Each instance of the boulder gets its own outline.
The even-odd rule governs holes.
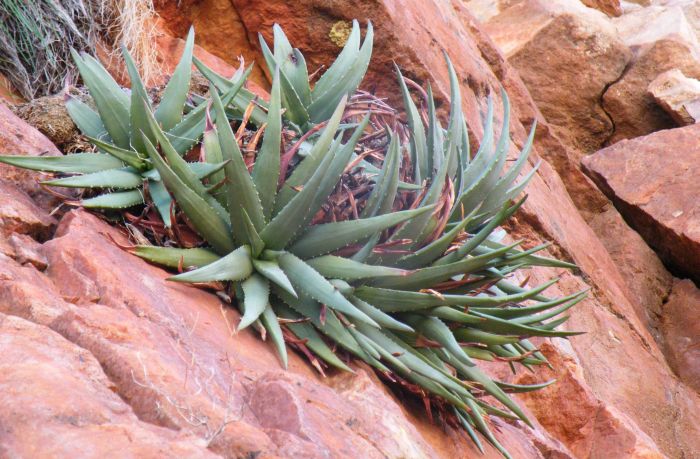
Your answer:
[[[630,52],[619,38],[615,29],[603,13],[574,2],[534,0],[525,0],[516,3],[485,23],[484,28],[505,55],[511,65],[517,70],[539,108],[549,123],[559,128],[558,135],[566,144],[583,153],[595,151],[612,135],[614,125],[601,106],[600,99],[607,86],[619,79],[630,57]]]
[[[663,307],[662,326],[666,354],[672,368],[686,384],[700,392],[700,319],[700,290],[689,280],[676,280],[669,298]]]
[[[189,434],[161,427],[139,420],[129,406],[112,390],[114,386],[102,370],[99,363],[92,354],[47,328],[19,317],[0,313],[0,402],[4,408],[0,412],[0,423],[8,428],[0,429],[0,451],[4,457],[29,457],[38,458],[65,457],[113,457],[214,458],[219,457],[207,450],[206,445]]]
[[[603,12],[609,16],[614,17],[622,15],[622,8],[620,4],[620,0],[581,0],[581,2],[588,7],[596,9]]]
[[[263,87],[268,87],[268,80],[263,70],[264,60],[257,44],[257,36],[249,36],[236,8],[232,4],[230,0],[160,0],[153,3],[161,20],[158,25],[162,37],[158,41],[162,49],[167,49],[167,42],[175,38],[185,38],[191,25],[195,28],[196,42],[200,50],[207,50],[209,61],[204,62],[216,69],[216,58],[222,63],[234,63],[241,57],[247,65],[254,64],[250,80]],[[176,63],[180,54],[163,53],[166,64],[170,62]]]
[[[651,82],[667,70],[678,69],[691,78],[700,78],[699,46],[695,31],[688,22],[681,7],[664,8],[660,7],[653,7],[634,12],[616,19],[615,23],[626,44],[635,51],[635,57],[622,77],[608,88],[603,97],[603,107],[615,124],[615,132],[607,143],[611,144],[620,140],[641,136],[664,129],[675,127],[676,123],[668,113],[658,105],[647,89]]]
[[[4,103],[0,102],[0,154],[7,155],[19,154],[23,155],[40,156],[48,155],[56,156],[61,154],[54,144],[36,129],[17,117]],[[0,163],[0,178],[17,185],[22,190],[34,198],[40,206],[51,209],[56,203],[56,199],[42,190],[36,180],[39,174]]]
[[[584,159],[583,164],[586,171],[615,204],[627,221],[657,252],[673,272],[700,282],[700,185],[700,125],[690,126],[662,131],[647,136],[618,143]]]
[[[649,84],[648,91],[659,106],[665,110],[667,114],[671,116],[677,124],[682,125],[694,124],[700,117],[700,80],[686,77],[680,69],[673,69],[661,74]]]

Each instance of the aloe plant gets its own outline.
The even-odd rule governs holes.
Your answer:
[[[393,378],[397,377],[450,404],[455,416],[481,450],[479,432],[506,456],[510,457],[489,430],[486,414],[530,422],[507,393],[539,389],[550,383],[522,387],[493,380],[477,366],[476,360],[502,360],[528,367],[548,363],[527,337],[566,337],[577,333],[554,330],[569,317],[563,314],[583,298],[584,292],[552,300],[542,294],[555,280],[527,290],[506,280],[507,274],[532,265],[572,267],[567,263],[533,255],[546,246],[519,251],[520,240],[503,246],[495,235],[497,227],[520,207],[525,199],[512,203],[535,170],[516,182],[529,154],[533,133],[516,162],[504,172],[506,156],[510,146],[507,97],[503,94],[505,119],[499,139],[494,139],[493,104],[489,101],[484,140],[472,159],[456,76],[448,59],[452,95],[449,124],[442,128],[428,87],[428,122],[425,126],[402,78],[399,78],[408,114],[413,181],[428,186],[410,209],[396,211],[403,146],[397,134],[391,134],[386,155],[359,219],[319,224],[310,224],[349,166],[369,118],[364,119],[345,142],[339,129],[348,96],[343,94],[311,150],[288,175],[280,173],[280,141],[285,120],[285,89],[290,79],[276,62],[263,141],[249,173],[217,92],[212,90],[216,123],[207,126],[203,141],[207,161],[224,162],[222,186],[215,195],[191,172],[153,116],[148,117],[151,135],[143,138],[150,159],[181,210],[209,246],[191,249],[139,246],[132,251],[143,258],[166,266],[196,268],[170,277],[172,281],[195,283],[230,281],[242,314],[239,330],[255,324],[271,338],[284,366],[287,362],[284,328],[289,331],[326,364],[352,372],[332,348],[339,348]],[[403,251],[382,250],[389,245],[402,245]],[[490,395],[501,405],[490,404],[483,396]]]
[[[367,70],[371,56],[373,43],[373,26],[368,22],[365,39],[362,43],[359,23],[353,20],[353,27],[341,52],[335,61],[311,88],[305,57],[298,49],[293,48],[280,26],[276,23],[273,27],[273,50],[270,49],[263,37],[259,35],[260,44],[266,64],[271,75],[279,71],[281,103],[285,110],[283,116],[288,125],[301,133],[307,132],[314,125],[328,120],[343,96],[350,95],[356,91]],[[235,82],[217,73],[195,57],[194,63],[203,75],[222,92],[228,92]],[[240,115],[255,97],[252,93],[244,89],[232,101],[232,108]],[[265,122],[266,116],[263,108],[255,107],[251,114],[251,120],[260,126]],[[256,101],[261,107],[266,108],[266,104]]]
[[[166,226],[170,225],[171,200],[157,172],[149,161],[142,137],[146,116],[153,108],[144,84],[128,51],[122,48],[125,65],[131,80],[130,94],[119,86],[103,66],[93,57],[73,52],[73,57],[97,110],[75,97],[66,95],[66,107],[71,117],[80,130],[98,149],[100,153],[80,153],[57,157],[0,156],[0,162],[34,170],[73,175],[42,182],[47,185],[63,187],[109,189],[105,193],[80,201],[86,208],[121,209],[144,203],[144,183]],[[164,91],[154,115],[179,155],[183,155],[199,142],[205,127],[206,102],[185,113],[184,109],[190,85],[194,31],[190,30],[182,56]],[[200,179],[216,173],[224,164],[189,163],[188,167]],[[232,83],[222,98],[228,103],[242,87],[248,74],[244,73]]]
[[[584,298],[585,291],[554,299],[543,294],[557,279],[529,289],[509,281],[509,275],[529,266],[574,267],[568,263],[535,255],[547,245],[519,250],[520,241],[505,243],[499,226],[519,209],[525,199],[516,200],[538,166],[520,178],[533,141],[534,128],[515,162],[506,169],[506,159],[510,146],[508,97],[502,92],[504,120],[496,139],[492,99],[488,100],[482,141],[476,154],[471,152],[458,81],[451,63],[447,60],[451,91],[448,126],[441,124],[429,85],[424,102],[428,113],[420,113],[397,67],[407,118],[408,139],[387,130],[386,152],[381,163],[360,160],[370,114],[358,123],[344,120],[347,100],[363,78],[371,54],[372,30],[370,23],[362,46],[357,22],[339,58],[312,88],[302,53],[292,48],[283,32],[276,26],[274,50],[261,43],[273,80],[269,102],[258,101],[243,87],[250,69],[228,80],[193,60],[213,85],[210,96],[184,114],[192,61],[193,32],[159,106],[155,110],[127,52],[123,53],[131,79],[131,94],[127,94],[92,57],[74,55],[98,112],[76,99],[66,101],[72,118],[101,151],[54,158],[0,157],[0,161],[23,167],[74,175],[49,181],[49,185],[117,189],[82,202],[87,207],[125,207],[144,202],[143,184],[167,224],[174,204],[204,240],[204,246],[192,249],[136,245],[132,252],[151,262],[182,270],[172,281],[195,283],[227,282],[243,315],[237,329],[255,326],[271,339],[285,368],[288,359],[285,341],[311,351],[318,370],[323,364],[352,372],[344,357],[351,356],[366,362],[384,375],[446,405],[481,450],[481,436],[509,457],[489,428],[488,415],[530,422],[508,393],[537,390],[552,382],[522,387],[495,380],[479,369],[477,360],[500,361],[530,367],[549,363],[528,337],[568,337],[577,333],[556,329],[569,318],[565,312]],[[314,219],[348,171],[360,174],[373,185],[354,219],[315,224]],[[239,118],[251,106],[250,119],[264,131],[251,168],[246,164],[229,118]],[[302,136],[312,128],[319,130],[296,160],[280,155],[284,130],[292,129]],[[199,142],[204,162],[189,164],[183,155]]]

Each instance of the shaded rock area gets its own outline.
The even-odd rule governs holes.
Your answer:
[[[680,69],[672,69],[660,75],[649,84],[648,91],[660,107],[666,111],[674,120],[678,125],[686,125],[693,124],[700,119],[700,80],[686,77]]]
[[[689,280],[675,281],[670,297],[663,307],[663,319],[662,324],[665,344],[670,365],[683,381],[696,390],[700,392],[700,322],[691,318],[697,318],[700,313],[700,290]]]
[[[347,8],[347,2],[316,0],[258,2],[253,0],[155,1],[164,21],[158,45],[166,69],[174,64],[189,24],[197,26],[198,56],[225,74],[238,65],[237,56],[259,61],[258,32],[270,42],[273,22],[280,23],[294,45],[303,50],[311,71],[330,63],[340,50],[332,32],[354,18],[375,24],[374,56],[364,86],[400,106],[392,62],[419,84],[431,81],[443,112],[449,87],[441,50],[447,50],[461,79],[465,113],[475,146],[483,135],[481,121],[487,94],[495,96],[498,127],[503,119],[498,88],[504,86],[512,101],[511,133],[514,154],[536,120],[538,129],[529,169],[542,162],[531,183],[525,208],[506,224],[511,237],[524,239],[529,247],[551,239],[550,253],[579,265],[577,272],[539,268],[527,272],[531,286],[561,275],[550,295],[568,294],[591,286],[589,297],[574,309],[566,328],[587,332],[570,340],[541,340],[538,344],[554,367],[512,375],[500,367],[487,368],[509,382],[530,383],[556,378],[557,383],[541,391],[517,396],[538,428],[498,421],[496,434],[515,458],[693,458],[700,449],[700,405],[695,327],[682,323],[695,313],[697,293],[690,281],[674,281],[647,243],[678,273],[700,273],[689,254],[698,248],[680,244],[697,221],[697,179],[691,156],[676,158],[697,145],[698,127],[688,126],[617,144],[583,161],[605,196],[581,170],[580,159],[616,136],[619,121],[607,110],[604,95],[627,78],[636,98],[658,74],[641,70],[664,63],[645,56],[656,46],[634,46],[611,23],[619,5],[612,1],[586,1],[606,14],[575,1],[513,0],[429,1],[365,0]],[[373,458],[480,457],[464,433],[429,421],[418,402],[392,392],[365,367],[354,365],[355,374],[334,373],[323,379],[300,357],[292,352],[289,372],[281,370],[273,349],[251,331],[233,334],[239,315],[212,293],[164,281],[168,274],[119,249],[125,236],[99,218],[77,209],[60,218],[49,215],[57,203],[36,185],[36,175],[0,165],[0,307],[0,424],[14,427],[0,430],[0,456],[177,457],[286,458],[365,457]],[[60,154],[44,136],[0,105],[0,150],[13,154]],[[688,55],[672,47],[673,67],[694,75],[678,62]],[[262,69],[255,82],[267,85]],[[638,208],[653,218],[638,219]],[[666,215],[663,205],[680,207]],[[484,457],[500,457],[492,448]]]

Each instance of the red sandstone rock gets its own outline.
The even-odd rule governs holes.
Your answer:
[[[608,143],[614,143],[622,139],[633,138],[676,126],[676,122],[657,104],[647,90],[650,83],[662,73],[675,68],[679,69],[689,78],[700,78],[700,63],[697,58],[700,49],[695,31],[687,19],[681,7],[651,7],[632,12],[615,20],[616,25],[624,42],[634,50],[635,56],[622,77],[608,88],[603,97],[603,107],[610,116],[615,125],[615,131]]]
[[[582,3],[588,7],[597,9],[605,13],[609,16],[620,16],[622,13],[622,9],[619,0],[581,0]]]
[[[139,420],[130,407],[113,392],[114,386],[103,372],[98,361],[86,350],[68,341],[48,328],[11,315],[0,314],[0,423],[5,427],[0,430],[0,454],[4,457],[28,457],[37,458],[74,457],[213,458],[217,456],[206,450],[206,445],[186,433],[155,426]]]
[[[700,281],[700,181],[700,150],[697,145],[700,140],[700,126],[691,126],[663,131],[640,138],[618,143],[584,159],[583,163],[586,170],[604,192],[610,197],[626,219],[659,254],[663,260],[678,272]]]
[[[665,112],[671,116],[678,125],[685,125],[694,124],[696,120],[700,120],[700,81],[696,79],[687,77],[678,69],[673,69],[661,74],[650,83],[648,87],[648,92]]]
[[[517,69],[539,108],[550,123],[560,128],[559,136],[566,143],[583,153],[595,151],[609,138],[613,131],[613,124],[601,106],[600,99],[606,87],[620,77],[630,57],[627,47],[620,41],[615,29],[602,13],[573,2],[536,0],[525,0],[516,3],[485,23],[484,28],[506,56],[510,64]]]
[[[0,101],[0,154],[7,155],[19,154],[23,155],[40,156],[46,155],[55,156],[60,154],[57,148],[40,132],[13,114],[5,104]],[[36,180],[37,173],[2,164],[0,164],[0,178],[17,185],[32,197],[44,208],[51,208],[56,203],[55,199],[42,191]]]
[[[700,290],[689,280],[677,280],[667,302],[663,307],[662,326],[666,354],[671,366],[681,379],[700,393],[700,323],[697,319],[700,315]]]

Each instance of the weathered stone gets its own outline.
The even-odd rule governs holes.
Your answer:
[[[697,178],[700,174],[700,126],[694,125],[655,133],[641,138],[618,143],[584,159],[583,163],[587,172],[613,201],[628,223],[640,233],[650,246],[654,248],[664,261],[677,272],[700,281],[700,182]]]
[[[700,319],[700,291],[690,280],[676,280],[669,298],[667,302],[663,307],[662,326],[666,355],[671,366],[676,374],[687,384],[700,393]]]
[[[662,73],[675,68],[681,70],[687,77],[700,78],[699,48],[695,32],[686,20],[682,9],[675,7],[646,9],[623,16],[615,21],[626,44],[635,50],[635,57],[622,77],[609,87],[603,96],[603,107],[614,122],[615,131],[608,143],[614,143],[620,140],[641,136],[664,129],[675,127],[676,123],[655,101],[647,90],[650,83]]]
[[[3,235],[8,236],[12,233],[18,233],[30,235],[39,239],[45,239],[49,236],[52,229],[55,224],[55,220],[42,209],[37,206],[26,194],[21,191],[14,185],[3,180],[0,180],[0,238]]]
[[[658,322],[662,313],[661,306],[667,297],[673,282],[673,278],[655,253],[646,243],[637,232],[631,230],[618,211],[609,203],[598,213],[591,216],[588,223],[598,236],[625,280],[632,295],[631,302],[637,314],[642,320],[655,338],[659,339],[658,328]]]
[[[205,444],[188,435],[140,421],[127,404],[113,392],[114,386],[103,372],[99,364],[89,352],[70,342],[48,328],[17,317],[0,314],[0,402],[3,408],[0,412],[0,453],[5,457],[27,457],[40,458],[63,457],[169,457],[213,458],[218,456],[206,450]]]
[[[688,3],[683,0],[679,2],[675,0],[668,5],[654,5],[647,8],[636,9],[613,20],[621,38],[639,57],[644,50],[644,47],[664,39],[671,39],[686,43],[693,49],[697,48],[698,38],[694,26],[688,19],[683,7],[677,3]]]
[[[48,261],[41,251],[41,246],[39,243],[29,236],[15,233],[9,237],[9,242],[14,250],[14,257],[17,261],[19,263],[24,265],[29,264],[41,271],[47,268]]]
[[[593,8],[603,12],[609,16],[620,16],[622,13],[622,8],[619,0],[581,0],[581,3],[591,8]]]
[[[485,29],[518,72],[548,122],[559,128],[558,135],[568,145],[583,153],[595,151],[609,138],[613,131],[613,124],[601,106],[600,99],[606,87],[620,77],[630,57],[630,53],[626,46],[620,41],[614,28],[602,13],[573,2],[534,0],[525,0],[514,4],[484,24]]]
[[[40,156],[48,155],[53,156],[61,155],[59,151],[43,134],[19,118],[4,104],[0,102],[0,154],[7,155],[19,154],[23,155]],[[16,184],[20,189],[28,194],[43,208],[48,209],[53,207],[56,203],[56,199],[43,191],[37,182],[36,178],[39,174],[7,165],[0,163],[0,179]]]
[[[685,125],[694,124],[700,117],[700,81],[696,79],[687,77],[678,69],[673,69],[661,74],[649,84],[648,89],[649,93],[654,99],[674,120],[678,125]]]
[[[207,49],[211,62],[215,56],[222,62],[234,63],[239,57],[244,59],[247,65],[253,64],[253,69],[250,77],[251,81],[263,87],[268,86],[268,81],[262,67],[264,60],[257,44],[257,36],[251,41],[237,10],[229,0],[177,0],[160,0],[155,3],[156,10],[163,20],[160,27],[165,40],[170,40],[167,35],[184,39],[190,26],[195,27],[196,37],[196,42],[202,50]],[[205,62],[211,66],[210,62]]]

